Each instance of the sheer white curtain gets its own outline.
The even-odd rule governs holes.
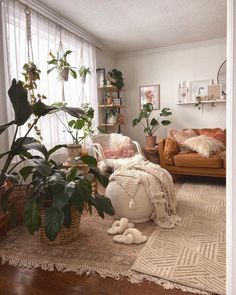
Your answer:
[[[57,81],[57,73],[54,71],[47,75],[48,66],[46,61],[49,59],[48,54],[50,50],[55,52],[59,48],[60,34],[63,44],[64,51],[72,50],[72,53],[68,56],[68,60],[71,65],[79,68],[82,64],[92,69],[92,75],[87,76],[86,83],[84,87],[87,100],[95,110],[95,126],[97,126],[98,119],[97,110],[96,73],[96,60],[95,47],[86,41],[62,28],[52,21],[40,15],[36,11],[31,11],[31,24],[32,38],[34,62],[41,71],[40,80],[37,84],[38,88],[36,93],[44,94],[47,97],[46,104],[62,101],[62,97],[61,82]],[[14,0],[3,0],[2,6],[3,14],[3,23],[5,38],[5,67],[7,79],[7,89],[9,88],[12,79],[23,80],[22,69],[24,63],[28,62],[27,53],[26,30],[25,14],[24,12],[25,6]],[[50,115],[40,120],[40,127],[43,138],[43,143],[48,147],[61,143],[71,143],[71,137],[65,132],[63,132],[64,128],[55,115]],[[75,79],[70,76],[69,81],[64,83],[65,95],[65,100],[69,106],[78,107],[81,105],[81,94],[82,86],[80,78]],[[8,107],[8,119],[11,120],[13,115]],[[62,120],[64,115],[60,114]]]

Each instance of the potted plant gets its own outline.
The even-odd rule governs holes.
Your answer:
[[[57,70],[58,74],[58,80],[61,81],[68,81],[68,79],[69,73],[70,73],[72,77],[76,79],[77,78],[77,74],[75,68],[76,67],[71,67],[71,66],[67,60],[68,55],[72,53],[72,51],[70,50],[68,50],[60,57],[58,50],[54,55],[50,50],[49,55],[51,58],[51,60],[47,61],[48,65],[52,65],[52,66],[49,70],[48,68],[47,74],[48,74],[54,70]]]
[[[85,84],[86,80],[86,76],[89,74],[90,76],[92,73],[90,67],[86,67],[83,65],[82,65],[79,70],[79,74],[81,79],[82,84]]]
[[[0,127],[0,134],[7,130],[10,126],[14,126],[14,133],[10,148],[9,150],[1,154],[0,153],[0,158],[5,158],[3,166],[0,172],[0,204],[2,208],[7,208],[9,196],[12,191],[15,184],[18,184],[19,176],[15,171],[18,165],[25,161],[30,157],[35,158],[27,152],[32,149],[39,151],[44,150],[44,147],[34,138],[28,135],[33,130],[40,118],[50,113],[60,111],[64,111],[77,118],[84,114],[83,110],[76,108],[71,108],[64,106],[50,106],[46,105],[39,99],[31,105],[28,100],[28,91],[23,87],[23,83],[14,79],[8,93],[15,115],[14,120],[1,126]],[[33,116],[33,121],[30,125],[24,136],[18,138],[19,128],[26,123],[31,116]],[[13,160],[15,156],[19,156],[20,160],[16,164],[12,164]],[[7,187],[6,180],[10,181],[11,185]]]
[[[156,143],[156,136],[154,136],[155,132],[163,125],[165,126],[170,124],[171,122],[168,120],[162,120],[163,117],[167,117],[171,115],[172,114],[169,108],[163,108],[159,114],[160,115],[156,118],[153,117],[152,120],[150,117],[153,111],[153,104],[151,103],[147,103],[142,105],[142,108],[137,117],[137,118],[133,119],[132,123],[133,127],[139,124],[140,123],[143,127],[144,129],[144,133],[147,134],[146,139],[147,147],[150,148],[154,147]]]
[[[82,154],[84,155],[88,153],[85,149],[85,142],[88,137],[94,133],[93,127],[94,109],[90,106],[91,105],[87,103],[82,106],[81,110],[83,111],[83,115],[82,115],[78,118],[74,118],[70,121],[66,115],[66,124],[59,116],[58,118],[64,127],[65,129],[64,131],[69,133],[71,137],[72,143],[67,145],[67,158],[68,156],[67,162],[72,163],[76,161],[75,159],[81,155]],[[60,107],[65,106],[67,105],[64,103],[54,103],[53,105]],[[84,148],[83,150],[82,144],[84,144]]]
[[[112,70],[108,72],[108,76],[110,81],[111,81],[111,84],[116,87],[119,92],[124,86],[124,81],[122,72],[114,68]]]
[[[57,147],[47,150],[44,146],[42,154],[42,157],[35,158],[30,160],[30,165],[25,168],[24,179],[32,174],[32,181],[30,184],[29,197],[26,204],[24,214],[24,222],[30,234],[34,234],[37,230],[42,241],[54,245],[69,243],[77,238],[79,233],[80,217],[85,208],[86,203],[88,211],[92,214],[92,206],[95,207],[99,215],[104,219],[104,213],[114,216],[114,211],[110,199],[102,195],[92,192],[92,184],[91,175],[94,175],[102,185],[106,187],[108,183],[108,178],[101,174],[97,166],[97,162],[95,158],[90,156],[81,157],[79,160],[86,164],[90,167],[89,173],[85,176],[79,174],[75,166],[66,171],[62,166],[51,159],[52,154]]]

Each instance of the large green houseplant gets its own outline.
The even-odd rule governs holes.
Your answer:
[[[158,116],[156,118],[154,117],[150,118],[153,111],[153,104],[151,103],[145,103],[147,104],[143,104],[141,110],[138,115],[137,118],[133,119],[132,123],[133,127],[139,124],[141,124],[142,125],[144,129],[144,133],[147,134],[146,139],[147,147],[151,148],[155,146],[156,142],[156,136],[154,136],[154,135],[159,128],[164,125],[164,126],[168,125],[172,122],[168,120],[163,120],[163,117],[167,117],[171,115],[172,113],[169,108],[163,108],[160,112]]]
[[[87,204],[87,208],[92,214],[92,206],[94,206],[101,217],[104,218],[104,213],[114,216],[114,211],[110,199],[98,194],[93,194],[92,187],[92,174],[96,177],[101,184],[106,187],[108,183],[108,179],[100,173],[97,167],[97,162],[95,158],[90,156],[85,156],[77,159],[90,166],[89,174],[85,176],[80,174],[75,166],[67,170],[63,169],[62,165],[55,162],[51,157],[55,148],[48,151],[45,147],[41,150],[42,156],[30,160],[29,166],[25,166],[23,171],[21,171],[21,176],[25,179],[32,174],[32,181],[30,185],[29,197],[25,208],[24,217],[24,221],[28,231],[32,234],[37,231],[43,230],[50,241],[54,241],[62,228],[70,228],[72,221],[72,206],[82,215],[85,208],[85,204]],[[42,216],[42,210],[44,213]]]
[[[116,87],[119,92],[124,86],[124,80],[122,72],[114,68],[112,70],[108,72],[108,76],[111,81],[111,84]]]
[[[50,106],[46,105],[39,99],[32,104],[29,103],[28,91],[23,86],[22,82],[13,79],[12,84],[8,92],[9,97],[15,114],[14,119],[8,123],[0,126],[0,135],[10,127],[12,128],[13,136],[12,141],[10,145],[10,149],[0,154],[0,158],[3,158],[4,162],[0,172],[0,190],[1,194],[0,199],[0,211],[6,212],[9,195],[12,189],[12,186],[6,190],[6,182],[7,178],[11,183],[17,182],[17,176],[14,172],[18,165],[23,162],[31,156],[28,151],[33,149],[39,151],[45,148],[35,138],[30,136],[30,134],[41,118],[48,114],[60,111],[63,111],[79,119],[84,114],[83,110],[76,108],[71,108],[64,106]],[[23,137],[19,137],[19,128],[28,122],[32,115],[33,121],[29,124],[29,128]],[[13,164],[13,160],[15,156],[20,156],[20,161]]]

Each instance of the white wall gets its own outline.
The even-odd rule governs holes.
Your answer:
[[[144,134],[141,126],[132,127],[132,120],[136,115],[140,109],[139,100],[139,86],[145,85],[160,84],[161,100],[161,108],[166,107],[170,107],[173,113],[171,120],[172,122],[172,127],[180,128],[193,127],[197,128],[206,127],[218,127],[225,128],[225,114],[226,108],[225,103],[220,103],[216,105],[216,109],[212,110],[210,105],[205,105],[202,112],[192,105],[176,105],[178,83],[182,80],[193,80],[216,79],[218,69],[226,57],[226,40],[215,40],[212,41],[172,47],[159,50],[152,50],[123,55],[119,56],[116,63],[116,67],[122,71],[125,78],[125,88],[127,88],[126,110],[127,120],[125,132],[134,139],[139,141],[143,146],[145,143]],[[160,129],[159,138],[165,137],[169,126]]]
[[[107,74],[109,70],[111,70],[115,65],[115,59],[113,55],[100,50],[96,50],[96,58],[97,68],[105,68]]]

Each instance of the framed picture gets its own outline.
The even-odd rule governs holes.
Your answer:
[[[196,97],[200,96],[203,99],[208,99],[208,86],[212,84],[212,80],[210,79],[208,80],[203,80],[191,81],[190,84],[190,96],[192,101],[196,101]]]
[[[105,72],[105,68],[100,68],[96,69],[97,85],[99,87],[103,87],[104,85],[104,81],[106,78]]]
[[[160,85],[158,84],[159,85],[154,85],[140,86],[140,107],[144,104],[148,103],[152,103],[154,109],[159,110],[160,108]]]

